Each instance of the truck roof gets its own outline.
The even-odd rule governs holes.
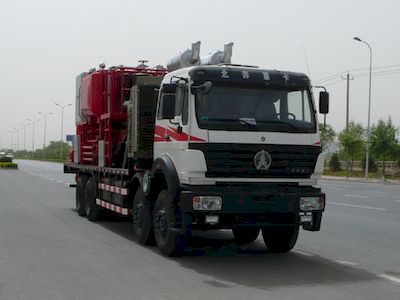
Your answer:
[[[189,74],[191,78],[194,82],[202,82],[206,81],[219,82],[244,83],[257,84],[261,84],[269,86],[305,87],[310,87],[310,80],[307,75],[303,73],[277,70],[261,69],[256,67],[236,65],[223,64],[221,65],[199,65],[180,69],[169,73],[165,76],[164,81],[170,81],[174,76],[178,77],[180,76],[185,77]]]

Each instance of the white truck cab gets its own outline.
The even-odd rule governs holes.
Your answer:
[[[222,64],[218,65],[202,65],[183,68],[167,74],[162,81],[158,101],[155,125],[153,178],[157,177],[157,168],[162,160],[170,171],[164,173],[173,174],[174,180],[166,179],[169,197],[179,212],[183,232],[199,229],[231,228],[238,242],[248,242],[256,239],[261,227],[266,245],[271,251],[288,252],[296,242],[300,224],[305,230],[319,231],[325,204],[325,195],[315,186],[323,171],[324,156],[322,152],[317,117],[317,112],[309,79],[305,74],[261,69],[251,67]],[[325,114],[328,110],[328,93],[320,92],[320,111]],[[158,225],[156,221],[154,229],[157,234]]]
[[[325,154],[321,152],[321,146],[314,100],[308,77],[303,74],[237,66],[222,65],[224,66],[197,66],[177,70],[166,75],[162,82],[156,120],[154,156],[168,155],[174,163],[181,183],[193,185],[214,185],[218,182],[237,182],[250,183],[285,182],[313,186],[322,173]]]

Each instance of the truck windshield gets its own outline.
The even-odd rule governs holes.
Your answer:
[[[197,120],[200,128],[216,130],[261,131],[288,132],[302,132],[307,133],[316,131],[314,112],[309,90],[305,89],[286,90],[282,89],[252,88],[247,88],[227,86],[213,86],[210,92],[206,95],[199,93],[196,94],[196,110]]]

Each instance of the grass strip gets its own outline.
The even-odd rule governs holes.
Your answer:
[[[18,165],[16,163],[8,162],[0,162],[0,168],[7,169],[18,169]]]

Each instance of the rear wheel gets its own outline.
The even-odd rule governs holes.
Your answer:
[[[76,194],[76,210],[79,216],[84,216],[86,215],[85,202],[85,190],[88,177],[84,175],[80,175],[77,179]]]
[[[240,244],[245,244],[250,243],[256,240],[260,232],[260,228],[254,227],[238,227],[232,229],[232,232],[234,236],[237,243]]]
[[[178,222],[178,212],[174,210],[171,202],[169,199],[168,191],[163,189],[160,193],[157,199],[154,209],[153,220],[154,234],[156,243],[162,254],[168,256],[176,256],[181,255],[184,251],[186,247],[186,240],[187,238],[185,232],[181,232],[173,226]]]
[[[280,253],[284,253],[290,251],[295,245],[298,237],[299,229],[298,224],[293,226],[271,227],[263,228],[262,233],[265,244],[271,252]]]
[[[132,216],[133,214],[133,225],[134,233],[137,239],[140,244],[154,244],[154,236],[151,209],[150,202],[148,198],[144,195],[143,191],[139,188],[136,193],[134,198]]]
[[[85,192],[85,200],[86,206],[85,204],[87,218],[91,221],[95,221],[99,220],[102,210],[102,208],[96,204],[96,190],[95,179],[92,177],[90,177],[86,185]]]

